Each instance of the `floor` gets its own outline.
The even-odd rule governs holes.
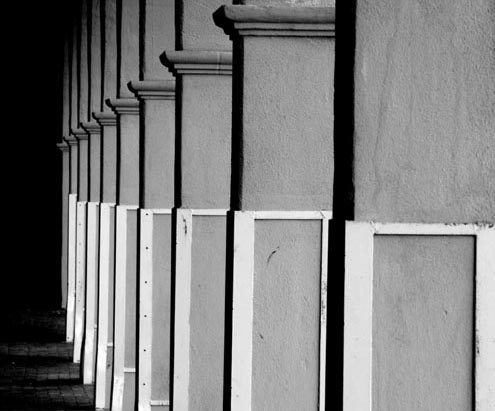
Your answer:
[[[21,311],[12,313],[2,313],[0,333],[0,410],[18,411],[23,410],[92,410],[94,402],[94,385],[83,385],[81,381],[79,364],[71,363],[73,345],[65,342],[65,313],[61,311]]]

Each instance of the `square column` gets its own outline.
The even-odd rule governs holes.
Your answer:
[[[69,146],[70,180],[68,212],[68,243],[67,258],[68,262],[67,275],[67,297],[66,320],[66,342],[73,342],[74,338],[75,312],[75,281],[76,259],[76,214],[78,175],[78,141],[73,135],[67,136],[66,141]]]
[[[232,54],[229,50],[230,44],[225,40],[225,50],[196,50],[166,51],[162,56],[162,61],[178,79],[180,97],[177,114],[181,125],[181,183],[180,190],[181,208],[177,209],[175,233],[175,310],[173,386],[174,407],[181,410],[210,409],[222,409],[224,392],[224,362],[225,292],[227,219],[226,214],[230,201],[231,156]],[[210,21],[210,14],[204,10],[203,19]],[[211,11],[218,5],[213,3]]]
[[[232,280],[231,389],[230,402],[232,410],[283,409],[325,409],[326,325],[328,246],[328,227],[331,216],[333,187],[333,152],[334,8],[294,6],[236,6],[223,6],[214,15],[216,24],[223,28],[233,41],[233,142],[233,162],[232,205],[236,210],[233,221],[232,255]]]
[[[57,148],[60,150],[62,159],[62,223],[61,252],[61,281],[62,299],[61,304],[64,309],[67,309],[68,274],[68,234],[69,214],[68,210],[69,204],[70,178],[70,152],[68,143],[64,141],[57,144]]]
[[[96,358],[97,323],[98,281],[99,237],[101,186],[101,127],[96,121],[89,123],[82,123],[82,128],[88,133],[89,151],[89,185],[90,189],[89,196],[89,201],[87,205],[87,254],[86,271],[85,334],[83,352],[83,364],[82,368],[83,376],[83,383],[88,384],[93,383],[95,378]]]

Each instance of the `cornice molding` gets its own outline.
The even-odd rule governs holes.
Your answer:
[[[101,126],[95,121],[93,122],[85,122],[81,123],[81,127],[90,135],[97,135],[101,134]]]
[[[224,30],[226,34],[232,37],[241,36],[257,36],[274,37],[278,36],[289,37],[335,37],[335,7],[287,6],[266,6],[244,5],[224,5],[214,12],[213,17],[215,24]]]
[[[186,74],[195,75],[232,75],[232,52],[228,51],[210,50],[184,50],[180,51],[172,50],[166,51],[160,56],[160,60],[169,70],[174,76]]]
[[[79,141],[84,141],[88,139],[88,135],[86,131],[84,129],[80,128],[76,129],[71,129],[71,134]]]
[[[107,99],[106,102],[107,106],[113,110],[115,114],[120,115],[124,114],[133,115],[139,115],[140,109],[139,101],[135,98],[117,98],[115,99]]]
[[[78,144],[78,140],[76,139],[74,135],[70,134],[66,137],[65,136],[65,140],[69,145],[70,146],[77,146]]]
[[[175,100],[175,95],[176,87],[175,80],[146,80],[142,81],[135,81],[129,82],[128,86],[129,90],[135,94],[137,99],[144,100]]]
[[[94,112],[92,116],[101,127],[110,126],[116,126],[117,122],[117,117],[115,113],[111,112]]]
[[[67,141],[64,140],[56,144],[57,148],[62,152],[68,152],[69,150],[69,143],[68,145]]]

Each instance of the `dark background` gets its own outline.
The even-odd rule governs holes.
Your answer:
[[[62,75],[64,27],[67,23],[67,8],[71,1],[63,0],[8,2],[2,6],[2,63],[3,68],[2,95],[4,110],[1,146],[3,150],[2,174],[3,182],[2,260],[0,278],[0,308],[2,312],[26,308],[60,308],[61,198],[61,154],[55,145],[62,138]]]

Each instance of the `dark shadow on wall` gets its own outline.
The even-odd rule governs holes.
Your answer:
[[[63,29],[69,1],[59,0],[43,2],[33,1],[23,2],[7,2],[3,7],[3,15],[16,23],[3,26],[3,75],[2,90],[4,98],[2,152],[3,200],[4,209],[2,227],[3,252],[2,271],[0,278],[0,310],[24,308],[59,308],[61,295],[60,289],[61,209],[61,180],[62,158],[56,144],[61,139],[62,66],[63,60]]]
[[[336,0],[336,25],[334,99],[334,169],[333,220],[330,225],[329,236],[329,271],[328,295],[327,358],[326,368],[327,374],[326,399],[326,410],[343,410],[343,360],[344,338],[344,303],[345,257],[345,221],[354,219],[354,189],[353,174],[354,152],[354,75],[356,35],[356,10],[357,0]]]

